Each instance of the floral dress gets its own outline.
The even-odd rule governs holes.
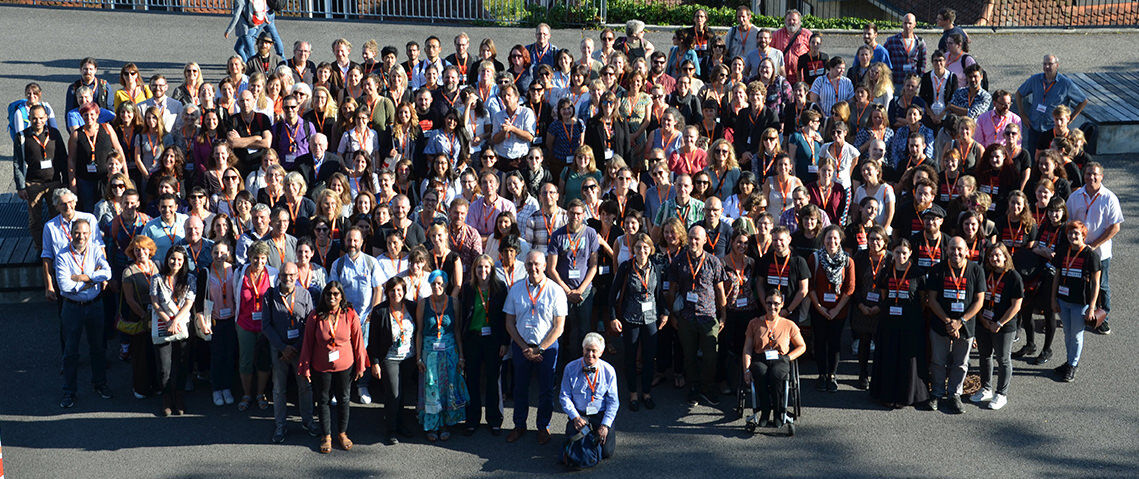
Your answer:
[[[443,311],[437,314],[430,299],[424,302],[422,360],[425,365],[425,370],[420,376],[420,384],[418,400],[418,418],[425,431],[436,431],[443,425],[450,426],[466,421],[466,406],[469,400],[468,389],[458,365],[458,352],[453,330],[453,323],[456,318],[453,300],[447,296],[447,305]]]

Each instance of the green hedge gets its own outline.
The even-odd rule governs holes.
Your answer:
[[[649,25],[691,25],[695,11],[702,8],[707,11],[710,25],[728,27],[736,23],[735,8],[730,6],[718,7],[687,3],[674,5],[656,0],[608,0],[607,23],[620,24],[632,19],[638,19]],[[544,22],[555,28],[575,26],[597,27],[602,23],[596,0],[583,0],[572,6],[559,2],[550,8],[531,4],[523,6],[523,0],[491,0],[489,4],[495,4],[491,14],[500,22],[516,21],[531,26]],[[849,17],[824,19],[808,15],[803,18],[803,25],[810,29],[862,29],[864,25],[872,20]],[[779,28],[783,25],[782,17],[755,15],[752,22],[761,27]],[[873,20],[880,29],[900,29],[900,22],[888,20]]]

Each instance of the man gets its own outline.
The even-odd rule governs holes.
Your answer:
[[[13,149],[14,155],[14,178],[18,196],[28,204],[28,230],[34,238],[43,238],[43,211],[45,207],[44,198],[51,190],[62,186],[63,174],[67,169],[68,155],[66,149],[68,143],[57,129],[48,127],[46,110],[39,104],[29,110],[30,126],[21,132]],[[37,250],[41,248],[42,244],[36,243]]]
[[[705,246],[705,250],[710,253],[721,259],[727,254],[730,244],[733,230],[731,225],[722,220],[723,210],[722,202],[719,197],[711,196],[705,202],[705,218],[698,224],[705,229],[708,240]]]
[[[968,367],[969,354],[974,335],[975,319],[981,310],[987,289],[983,269],[976,263],[969,260],[968,246],[962,237],[953,237],[949,242],[947,261],[938,264],[930,272],[925,281],[926,299],[929,326],[931,395],[928,406],[931,410],[939,410],[939,401],[947,401],[949,413],[960,414],[964,412],[960,398]]]
[[[567,415],[566,438],[571,437],[587,425],[597,434],[601,445],[601,459],[607,459],[615,453],[616,435],[612,429],[619,405],[617,376],[614,367],[600,358],[605,349],[605,341],[603,335],[596,333],[589,333],[582,341],[583,356],[567,364],[562,378],[559,399],[562,410]]]
[[[85,86],[92,89],[92,101],[94,101],[102,108],[106,108],[108,104],[109,87],[107,81],[96,77],[98,70],[98,65],[97,60],[91,57],[86,57],[80,61],[79,69],[81,74],[80,78],[71,84],[68,88],[66,96],[65,110],[69,111],[78,108],[84,103],[76,101],[78,89]]]
[[[315,64],[309,60],[312,50],[311,44],[306,41],[295,41],[293,49],[293,57],[280,63],[279,65],[285,65],[292,71],[292,75],[295,82],[300,83],[312,84],[316,68]]]
[[[258,36],[256,54],[248,59],[245,72],[249,75],[256,73],[261,73],[267,76],[273,75],[275,68],[280,62],[280,58],[274,54],[274,41],[272,36],[268,31],[264,31]]]
[[[446,66],[454,66],[457,70],[459,74],[459,81],[460,85],[466,85],[468,82],[468,76],[471,71],[472,73],[477,65],[477,60],[472,58],[468,52],[470,41],[469,36],[463,31],[453,39],[455,50],[456,52],[446,57],[444,61]],[[447,79],[444,79],[445,84]]]
[[[721,326],[717,309],[724,308],[726,299],[723,283],[726,277],[722,264],[718,258],[705,252],[706,233],[703,227],[696,225],[688,230],[688,247],[682,256],[672,261],[667,274],[669,288],[666,295],[676,317],[679,336],[684,354],[684,370],[687,381],[691,386],[687,401],[691,407],[701,400],[712,406],[718,405],[718,391],[715,384],[716,345]],[[698,368],[698,350],[702,359]]]
[[[731,27],[726,34],[726,59],[731,59],[737,57],[747,58],[757,47],[756,38],[758,34],[758,30],[752,24],[752,12],[749,7],[740,5],[736,11],[736,17],[738,25]]]
[[[759,259],[754,270],[754,277],[752,281],[757,291],[757,297],[766,298],[770,296],[770,291],[777,290],[782,293],[784,299],[780,315],[800,324],[806,322],[809,305],[807,295],[811,273],[805,259],[795,254],[791,248],[791,234],[785,226],[778,226],[772,229],[772,246],[770,251]],[[770,313],[770,308],[764,307]]]
[[[1104,309],[1110,313],[1111,309],[1111,289],[1109,283],[1109,268],[1112,255],[1112,239],[1119,232],[1124,219],[1119,200],[1115,193],[1103,185],[1104,170],[1102,164],[1092,161],[1084,167],[1084,186],[1074,192],[1067,200],[1067,205],[1070,219],[1084,222],[1087,228],[1086,244],[1098,253],[1101,261],[1101,276],[1100,283],[1103,294],[1101,304]],[[1107,317],[1102,324],[1093,331],[1099,334],[1110,334]]]
[[[541,187],[538,197],[539,208],[526,219],[518,219],[522,226],[521,232],[524,240],[528,242],[532,249],[542,251],[546,249],[549,239],[554,232],[568,223],[568,218],[565,210],[558,206],[560,194],[557,187],[552,183],[545,183]]]
[[[520,93],[517,87],[511,84],[499,89],[504,103],[504,109],[494,114],[491,123],[494,129],[490,142],[499,158],[500,169],[506,172],[516,170],[528,152],[536,132],[537,120],[533,110],[519,104]]]
[[[535,29],[535,42],[526,46],[531,59],[531,73],[536,73],[537,67],[541,65],[548,65],[555,68],[559,49],[550,42],[551,36],[551,30],[549,25],[545,23],[540,23]]]
[[[153,96],[142,102],[139,106],[140,113],[145,117],[145,113],[152,107],[157,108],[167,132],[173,132],[178,130],[182,126],[179,121],[181,117],[183,109],[182,103],[175,99],[167,97],[168,83],[165,77],[159,73],[151,77],[149,86]]]
[[[448,211],[448,221],[449,239],[451,246],[459,257],[465,271],[470,271],[475,258],[483,253],[483,242],[477,230],[466,222],[470,205],[462,196],[453,200]]]
[[[893,238],[909,238],[914,237],[921,233],[925,227],[921,217],[921,213],[931,208],[936,194],[936,184],[926,178],[915,181],[912,201],[900,204],[891,224]]]
[[[796,233],[800,227],[798,219],[798,212],[811,203],[811,199],[810,194],[805,186],[798,186],[793,189],[791,195],[792,207],[783,211],[777,219],[777,224],[786,227],[791,235]],[[820,218],[820,231],[831,224],[828,214],[823,214]]]
[[[342,158],[335,153],[328,151],[328,138],[322,133],[317,132],[311,136],[309,142],[308,153],[297,157],[296,168],[305,178],[308,189],[308,196],[315,200],[334,174],[346,172]]]
[[[760,81],[754,81],[747,85],[748,107],[740,111],[736,118],[734,129],[734,147],[741,165],[751,165],[754,154],[758,151],[763,142],[762,135],[769,128],[779,128],[779,119],[773,109],[766,107],[765,100],[767,92],[766,88]],[[709,157],[717,152],[709,151],[708,150]]]
[[[585,204],[579,199],[574,199],[567,205],[568,221],[566,225],[556,230],[550,238],[546,251],[547,275],[559,287],[565,292],[569,306],[567,317],[568,324],[573,333],[570,343],[576,346],[585,335],[593,329],[592,315],[594,299],[593,279],[598,273],[597,265],[601,239],[597,231],[585,224],[586,211]]]
[[[759,68],[762,60],[767,59],[771,60],[779,76],[785,76],[785,60],[781,51],[770,46],[772,42],[772,31],[766,27],[759,30],[756,41],[757,45],[755,49],[749,52],[745,60],[745,78],[753,78],[759,75]]]
[[[273,443],[283,443],[287,432],[286,424],[288,412],[286,392],[290,376],[297,379],[297,398],[304,430],[315,437],[319,430],[313,419],[313,399],[311,383],[298,377],[296,370],[307,318],[314,309],[311,296],[302,290],[298,293],[299,269],[294,262],[286,262],[279,271],[277,285],[266,292],[262,327],[262,333],[268,341],[270,348],[270,357],[273,363],[273,403],[275,431],[272,437]],[[215,403],[219,392],[215,391]]]
[[[478,231],[484,242],[494,233],[498,215],[504,212],[509,212],[516,216],[515,206],[513,202],[499,195],[499,178],[497,173],[493,171],[484,171],[480,179],[481,189],[484,193],[481,199],[475,199],[470,206],[470,210],[467,216],[467,223]]]
[[[398,232],[403,241],[406,251],[425,243],[425,230],[410,217],[411,211],[410,200],[405,194],[398,194],[392,199],[391,210],[392,219],[381,226],[379,237],[386,238],[389,233],[393,231]]]
[[[966,116],[975,120],[983,113],[989,111],[992,101],[992,95],[982,88],[984,74],[980,64],[974,64],[965,68],[964,73],[967,83],[966,87],[958,89],[953,95],[948,106],[950,112],[960,117]]]
[[[178,199],[173,193],[162,193],[156,202],[159,215],[148,222],[144,227],[142,233],[154,241],[157,249],[154,258],[156,263],[162,264],[169,249],[179,244],[186,236],[185,224],[188,216],[178,212]]]
[[[921,112],[921,107],[917,105],[910,105],[906,111],[907,116],[911,121],[910,125],[897,129],[890,143],[890,166],[886,172],[886,180],[893,183],[897,183],[908,168],[922,164],[927,164],[939,171],[939,163],[932,159],[934,138],[931,130],[920,124]],[[911,120],[917,119],[916,124]]]
[[[290,223],[291,217],[289,211],[284,208],[276,208],[271,213],[271,225],[272,229],[270,235],[266,240],[270,247],[270,253],[268,259],[268,264],[274,268],[280,268],[286,263],[296,261],[297,238],[287,233]]]
[[[332,66],[332,70],[331,83],[338,89],[344,88],[345,79],[349,70],[355,66],[359,66],[359,64],[349,59],[353,45],[345,38],[339,38],[332,43],[332,51],[335,59]]]
[[[772,39],[772,46],[782,51],[785,61],[788,81],[793,83],[805,80],[799,76],[798,59],[809,50],[809,43],[813,35],[811,31],[801,27],[802,16],[798,10],[792,9],[786,12],[784,19],[784,27],[775,32]]]
[[[949,256],[949,237],[941,231],[946,213],[941,206],[934,204],[920,212],[920,220],[922,224],[921,233],[910,239],[913,251],[913,257],[916,261],[917,271],[927,273]]]
[[[653,222],[655,226],[656,236],[659,235],[660,227],[668,220],[674,217],[679,217],[684,221],[685,227],[689,228],[704,219],[705,202],[691,197],[692,187],[692,178],[686,174],[682,174],[677,177],[675,184],[676,196],[665,201],[657,212]]]
[[[22,133],[30,124],[30,109],[37,105],[42,105],[47,115],[48,121],[48,125],[52,128],[58,128],[55,117],[54,111],[48,102],[42,102],[42,90],[38,83],[33,82],[27,84],[24,90],[25,98],[13,102],[8,105],[7,112],[9,123],[9,134],[14,144],[21,131]]]
[[[242,175],[246,176],[258,168],[264,151],[272,146],[271,120],[265,114],[255,111],[256,105],[256,100],[252,92],[245,90],[240,93],[240,114],[230,117],[227,139],[238,159],[237,166]]]
[[[808,50],[796,59],[796,75],[799,80],[808,85],[813,84],[814,80],[821,76],[825,75],[826,71],[825,65],[829,60],[830,56],[821,50],[822,36],[820,33],[816,32],[811,34],[808,45]],[[788,58],[788,63],[794,63]]]
[[[953,8],[944,7],[938,13],[936,17],[936,24],[943,29],[943,34],[940,39],[938,45],[938,50],[943,52],[947,51],[946,42],[950,35],[956,33],[961,35],[964,40],[963,48],[968,51],[969,38],[965,31],[960,27],[955,25],[956,12]]]
[[[247,255],[247,251],[250,246],[259,241],[265,241],[269,239],[271,224],[271,208],[266,204],[262,203],[258,203],[252,206],[251,215],[251,228],[243,233],[238,237],[236,246],[234,252],[234,258],[238,264],[246,264],[248,260]]]
[[[507,437],[507,442],[515,442],[525,434],[529,409],[529,397],[531,378],[537,372],[539,385],[537,411],[538,444],[543,445],[550,441],[549,425],[553,412],[558,351],[558,341],[562,334],[568,308],[566,295],[563,289],[549,282],[544,274],[547,269],[546,257],[541,251],[531,250],[524,261],[528,279],[516,283],[510,288],[504,308],[507,331],[511,338],[511,355],[515,374],[514,393],[514,428]]]
[[[437,72],[442,72],[445,66],[443,60],[440,56],[441,50],[440,40],[434,36],[429,36],[424,43],[424,51],[426,58],[416,64],[411,72],[412,76],[411,81],[409,84],[412,89],[417,90],[427,86],[428,80],[426,73],[429,67],[434,66]]]
[[[69,135],[80,127],[84,125],[85,121],[80,113],[80,108],[76,107],[67,111],[65,123]],[[93,101],[94,89],[88,86],[83,86],[75,90],[75,98],[69,98],[69,103],[77,103],[81,106],[85,104]],[[114,112],[101,106],[97,122],[102,123],[109,122],[115,118]],[[43,105],[36,105],[41,107]],[[31,120],[29,115],[29,122]]]
[[[1072,124],[1087,104],[1087,95],[1065,75],[1059,74],[1059,63],[1057,57],[1049,54],[1044,56],[1042,73],[1035,74],[1025,81],[1016,91],[1016,99],[1017,111],[1021,113],[1024,127],[1027,133],[1024,139],[1024,148],[1029,151],[1031,157],[1035,157],[1036,147],[1040,134],[1054,127],[1052,112],[1056,106],[1065,105],[1073,110],[1068,121]]]
[[[660,86],[666,96],[674,92],[676,84],[676,80],[665,72],[667,61],[667,55],[663,52],[658,52],[653,53],[650,57],[650,69],[648,77],[644,87],[645,92],[651,93],[655,86]]]
[[[916,16],[912,13],[907,13],[902,20],[902,31],[888,38],[884,45],[889,57],[889,63],[892,67],[892,75],[894,84],[899,87],[910,74],[920,75],[925,71],[926,55],[926,45],[923,39],[917,37],[914,31],[916,26]]]
[[[124,190],[120,202],[121,212],[112,219],[106,238],[111,247],[107,251],[114,281],[120,280],[122,272],[131,262],[127,255],[127,250],[134,237],[141,233],[151,218],[139,210],[140,204],[139,192],[133,188]],[[112,188],[116,187],[112,183]]]
[[[402,63],[401,66],[408,77],[409,86],[415,71],[420,68],[420,65],[422,61],[419,57],[420,51],[420,46],[418,42],[410,41],[405,44],[405,52],[408,60]]]
[[[433,107],[434,99],[432,91],[425,88],[421,88],[415,92],[414,100],[415,102],[414,107],[421,129],[426,133],[430,130],[441,128],[443,125],[443,116]],[[394,109],[392,117],[394,119]]]
[[[1022,121],[1020,116],[1010,110],[1012,99],[1011,93],[1006,90],[998,90],[990,96],[993,109],[980,115],[977,119],[977,128],[974,136],[975,140],[985,148],[993,144],[999,144],[1009,147],[1005,134],[1006,125],[1015,125],[1022,130]]]
[[[639,59],[648,59],[655,52],[655,48],[653,44],[644,38],[646,25],[643,21],[637,20],[630,20],[626,22],[626,35],[617,40],[615,44],[615,49],[624,52],[630,64]]]
[[[382,282],[380,267],[375,258],[363,252],[364,234],[359,228],[354,226],[348,229],[345,235],[344,245],[346,253],[334,261],[329,271],[329,281],[338,281],[343,285],[345,298],[352,306],[362,324],[363,337],[368,339],[370,326],[367,320],[372,309],[383,299],[381,294]],[[357,381],[357,393],[362,404],[370,404],[372,400],[368,386],[368,376],[366,375]]]
[[[313,124],[301,118],[299,99],[293,95],[287,95],[282,102],[283,111],[282,120],[274,125],[271,132],[272,148],[276,151],[282,167],[289,171],[293,171],[297,169],[298,158],[309,153],[309,146],[312,138],[317,133]]]
[[[75,403],[77,388],[79,360],[79,344],[82,334],[86,331],[91,367],[91,380],[95,392],[104,399],[111,399],[113,395],[107,384],[106,376],[103,302],[99,299],[103,288],[111,276],[110,267],[101,248],[92,244],[92,224],[85,218],[78,218],[71,225],[71,244],[60,254],[55,256],[53,264],[54,278],[64,302],[60,312],[63,346],[63,396],[59,404],[61,408],[72,408]]]
[[[919,95],[928,106],[925,113],[927,121],[927,125],[933,128],[940,125],[945,114],[947,105],[953,94],[958,88],[958,76],[946,68],[946,59],[944,53],[939,50],[932,52],[930,60],[932,67],[930,71],[923,74]]]
[[[869,22],[864,26],[863,33],[863,40],[865,45],[871,49],[873,53],[871,63],[879,62],[883,63],[889,68],[893,69],[889,53],[883,45],[877,43],[878,29],[875,23]]]
[[[186,267],[191,273],[199,274],[211,267],[213,259],[212,254],[214,241],[203,237],[204,225],[203,219],[197,216],[188,216],[184,223],[185,237],[179,244],[187,250]]]

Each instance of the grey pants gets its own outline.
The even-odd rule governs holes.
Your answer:
[[[968,359],[973,338],[963,337],[955,339],[930,331],[929,334],[931,346],[930,367],[930,376],[932,384],[932,398],[946,397],[949,391],[957,395],[962,394],[963,383],[968,369]]]
[[[1007,395],[1012,373],[1011,351],[1014,337],[1014,331],[994,333],[979,327],[977,331],[977,340],[979,352],[979,365],[982,388],[992,388],[993,360],[995,355],[998,371],[997,383],[994,392],[1001,395]]]
[[[280,350],[271,348],[273,388],[273,405],[275,417],[275,424],[278,429],[284,428],[287,420],[288,410],[287,406],[286,393],[288,382],[290,375],[296,379],[298,395],[298,401],[302,422],[306,425],[312,424],[314,403],[312,387],[310,382],[298,376],[297,369],[297,360],[287,361],[280,357]]]

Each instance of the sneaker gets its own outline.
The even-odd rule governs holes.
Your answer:
[[[1071,366],[1067,368],[1064,376],[1062,377],[1063,382],[1074,382],[1077,366]]]
[[[312,422],[302,427],[311,437],[315,437],[319,436],[322,432],[319,426],[314,422]]]
[[[124,362],[129,362],[131,359],[129,344],[121,344],[119,355],[119,359]]]
[[[839,388],[836,378],[832,376],[827,380],[826,387],[826,391],[833,393],[837,392]]]
[[[96,386],[94,389],[97,395],[103,399],[113,399],[113,393],[109,387],[105,385]]]
[[[230,389],[222,390],[222,394],[225,405],[230,405],[234,404],[235,399]]]
[[[372,398],[368,389],[366,386],[358,386],[358,394],[360,399],[360,403],[366,405],[372,403]]]
[[[1065,361],[1065,363],[1053,369],[1053,372],[1062,379],[1065,377],[1070,366]]]
[[[876,346],[875,342],[872,340],[871,339],[870,346],[870,353],[872,353],[873,354],[875,352]]]
[[[1011,356],[1014,358],[1022,358],[1028,356],[1034,355],[1037,351],[1035,345],[1031,343],[1027,343],[1022,347],[1018,350],[1012,353]]]
[[[926,402],[926,406],[932,411],[938,411],[939,409],[941,398],[936,397],[932,397]]]
[[[699,394],[694,390],[689,392],[686,399],[686,403],[690,406],[694,406],[698,404],[699,400]]]
[[[948,409],[950,413],[956,415],[964,413],[963,405],[959,396],[954,394],[952,398],[949,400]]]
[[[74,407],[75,403],[75,395],[71,393],[65,393],[60,401],[59,406],[66,409]]]
[[[214,405],[219,407],[224,405],[224,396],[222,391],[213,391],[212,398]]]
[[[860,377],[856,386],[858,390],[868,390],[869,386],[869,379],[866,377]]]
[[[1047,363],[1051,357],[1052,353],[1050,349],[1045,349],[1040,352],[1040,354],[1031,360],[1029,364],[1036,365],[1043,365]]]
[[[980,403],[992,400],[993,398],[993,393],[991,389],[987,388],[983,388],[971,396],[969,400],[974,403]]]
[[[714,392],[701,392],[699,395],[700,400],[711,406],[715,406],[719,404],[718,395]]]
[[[820,391],[826,391],[827,383],[827,378],[823,375],[820,374],[816,382],[815,390]]]
[[[285,427],[278,427],[272,437],[272,442],[278,444],[283,443],[285,439],[286,431]]]
[[[335,406],[339,405],[338,404],[338,400],[336,396],[332,396],[330,400],[330,405]]]
[[[1107,322],[1103,322],[1103,323],[1092,331],[1096,333],[1102,335],[1107,335],[1112,334]]]
[[[862,341],[856,340],[851,343],[851,347],[852,353],[853,355],[857,355],[859,352],[860,342]]]
[[[988,404],[988,408],[992,410],[999,410],[1007,404],[1007,396],[1002,394],[996,394],[993,398]]]
[[[144,399],[148,396],[144,394],[132,389],[133,396],[137,399]]]

